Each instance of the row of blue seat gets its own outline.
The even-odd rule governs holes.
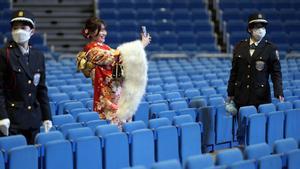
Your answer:
[[[39,133],[36,138],[36,144],[40,144],[40,153],[42,166],[49,167],[60,166],[60,168],[73,168],[72,152],[74,152],[74,163],[77,168],[84,168],[93,165],[97,162],[96,168],[101,168],[102,162],[101,157],[97,156],[103,154],[103,168],[110,169],[139,165],[144,165],[148,168],[156,161],[162,161],[175,158],[184,160],[187,156],[199,154],[201,153],[201,128],[198,123],[193,123],[190,118],[189,122],[183,121],[177,121],[178,129],[176,127],[169,124],[162,123],[152,124],[153,133],[143,122],[138,122],[128,123],[124,125],[124,132],[120,132],[116,125],[101,125],[95,128],[95,133],[89,128],[78,126],[74,127],[74,123],[65,124],[62,125],[58,128],[67,130],[65,135],[57,131],[52,131],[48,133]],[[23,136],[11,136],[10,137],[0,138],[0,148],[7,151],[11,148],[27,144]],[[59,150],[56,154],[49,153],[49,148],[47,144],[55,140],[59,140],[65,142],[62,144],[67,144],[64,149]],[[90,138],[97,139],[97,144],[83,144],[78,140],[86,138],[90,142]],[[93,154],[99,154],[95,157],[87,157],[92,159],[87,160],[82,156],[86,156],[87,151]],[[57,143],[52,142],[57,148],[61,148]],[[81,149],[85,149],[85,152],[78,152],[81,145]],[[7,143],[14,138],[19,140]],[[71,144],[63,139],[66,138],[71,141]],[[147,151],[143,151],[145,146],[147,147]],[[69,126],[73,124],[74,129]],[[59,159],[63,157],[69,157],[67,158]],[[193,149],[189,148],[194,145]],[[52,163],[56,161],[56,165]],[[80,165],[80,163],[84,163],[84,165]],[[72,147],[69,145],[74,144]],[[67,124],[69,128],[66,128]]]

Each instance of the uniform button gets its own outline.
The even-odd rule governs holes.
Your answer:
[[[16,105],[12,103],[11,106],[14,107]]]
[[[261,87],[264,87],[264,85],[261,85]]]
[[[248,65],[248,69],[249,68],[252,66]]]
[[[251,86],[248,85],[245,87],[249,88]]]
[[[18,69],[18,72],[21,72],[21,69]]]
[[[247,75],[247,78],[250,78],[250,75]]]
[[[33,95],[30,93],[28,93],[28,96],[31,97]]]
[[[33,82],[30,80],[28,80],[28,84],[31,84]]]
[[[27,109],[30,110],[31,110],[31,106],[28,106]]]

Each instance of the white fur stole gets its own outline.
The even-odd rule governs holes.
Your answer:
[[[118,106],[117,115],[120,120],[124,122],[128,119],[132,118],[137,109],[140,102],[145,92],[147,81],[147,72],[148,66],[147,62],[146,53],[142,44],[140,40],[136,40],[136,41],[125,43],[116,48],[120,51],[123,68],[123,74],[125,78],[123,84],[122,91],[118,102]]]

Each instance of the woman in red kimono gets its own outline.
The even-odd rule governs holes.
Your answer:
[[[90,41],[78,55],[77,58],[77,63],[78,69],[82,71],[86,77],[91,77],[93,82],[94,90],[94,105],[93,107],[94,111],[98,112],[101,119],[105,119],[110,120],[112,124],[116,124],[120,127],[125,121],[130,121],[137,108],[138,105],[145,91],[147,79],[147,64],[146,55],[144,49],[150,42],[150,35],[142,35],[142,39],[123,44],[115,50],[104,44],[107,33],[104,22],[96,17],[92,17],[86,21],[86,25],[82,32],[84,37],[90,40]]]

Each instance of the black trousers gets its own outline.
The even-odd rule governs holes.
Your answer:
[[[26,138],[27,142],[27,144],[34,144],[35,138],[35,137],[39,132],[39,128],[35,129],[37,128],[23,129],[19,129],[10,127],[9,130],[9,135],[19,135],[19,134],[24,136]]]

